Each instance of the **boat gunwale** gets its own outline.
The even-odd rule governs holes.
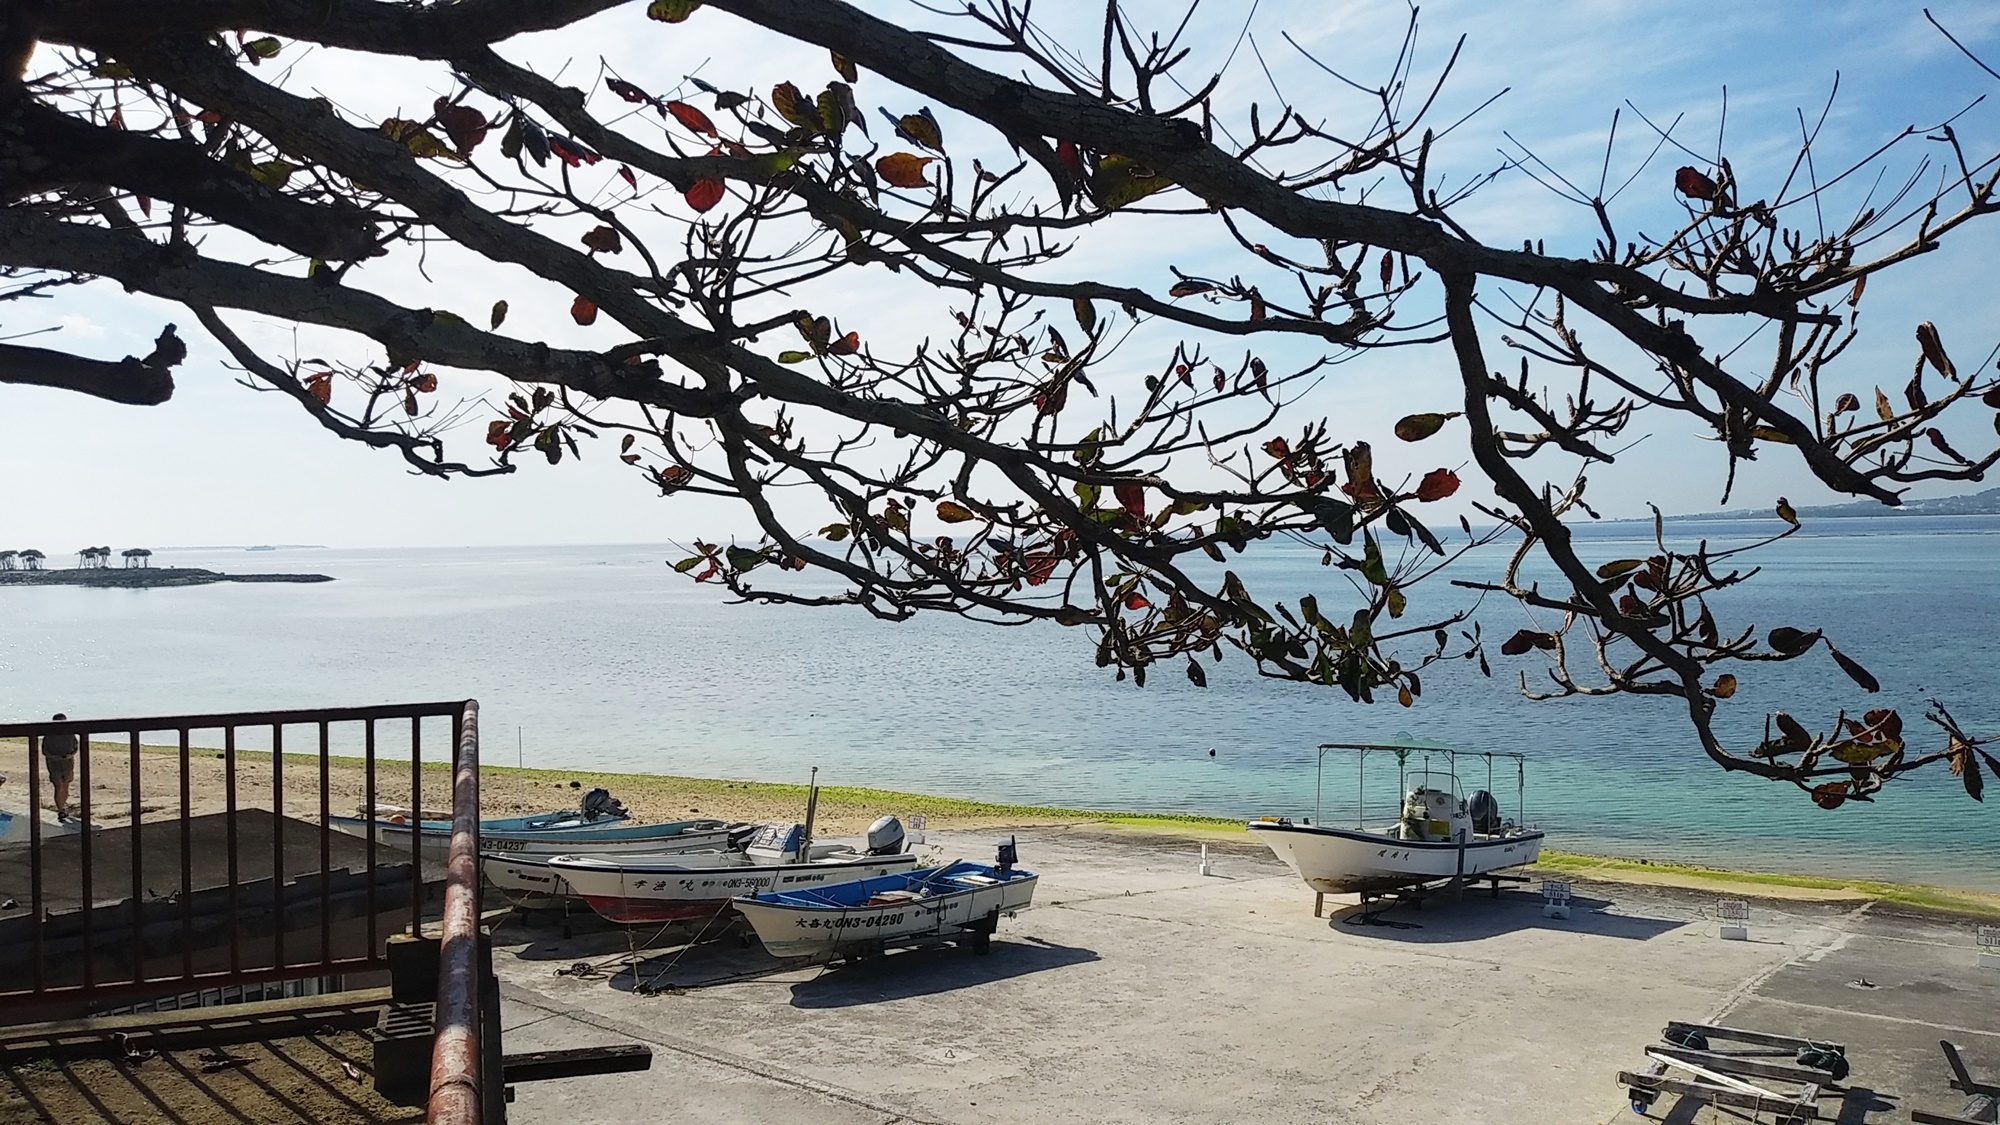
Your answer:
[[[1348,829],[1329,826],[1259,821],[1246,822],[1246,831],[1295,832],[1348,839],[1359,842],[1384,843],[1404,848],[1456,850],[1461,847],[1472,849],[1545,838],[1546,832],[1540,829],[1518,832],[1512,835],[1476,837],[1466,842],[1406,840],[1387,836],[1384,830]]]

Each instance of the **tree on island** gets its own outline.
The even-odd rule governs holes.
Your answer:
[[[42,564],[46,556],[40,551],[36,549],[29,549],[18,552],[17,556],[23,569],[34,571],[42,570]]]
[[[147,566],[152,553],[149,549],[141,548],[132,548],[121,552],[126,567],[131,568],[135,563],[142,567]]]
[[[16,570],[16,560],[19,552],[13,550],[0,551],[0,570]]]
[[[1264,674],[1412,704],[1438,660],[1505,661],[1550,677],[1538,696],[1663,695],[1681,699],[1703,752],[1723,767],[1793,784],[1825,808],[1874,795],[1888,779],[1942,760],[1975,796],[1996,759],[1936,704],[1934,739],[1886,707],[1807,723],[1780,711],[1748,746],[1717,733],[1715,712],[1761,664],[1823,654],[1867,693],[1875,680],[1810,621],[1757,632],[1718,621],[1708,598],[1747,577],[1736,551],[1659,543],[1647,558],[1600,558],[1570,537],[1590,476],[1669,419],[1708,433],[1722,462],[1794,456],[1828,489],[1894,506],[1912,482],[1979,479],[2000,453],[1953,447],[1940,425],[2000,404],[1987,364],[1957,365],[1929,321],[1916,326],[1909,384],[1884,391],[1841,363],[1869,277],[1920,257],[1996,209],[1994,156],[1965,153],[1952,129],[1905,131],[1854,163],[1806,144],[1767,173],[1691,152],[1660,126],[1620,168],[1654,236],[1614,216],[1610,144],[1594,191],[1517,159],[1590,215],[1603,237],[1582,252],[1485,244],[1460,219],[1480,180],[1441,186],[1434,85],[1406,43],[1381,83],[1295,91],[1296,102],[1221,115],[1177,31],[1151,32],[1114,4],[1092,42],[1062,48],[1030,20],[1022,0],[984,0],[912,32],[833,0],[460,0],[454,3],[47,0],[7,7],[0,255],[14,297],[98,278],[183,305],[257,387],[282,392],[334,436],[398,451],[416,471],[437,476],[503,474],[532,452],[553,464],[606,436],[646,488],[737,499],[759,523],[760,541],[697,545],[675,568],[752,600],[860,607],[889,620],[933,609],[1006,624],[1045,619],[1090,631],[1099,663],[1141,683],[1163,665],[1204,684],[1203,660],[1235,647]],[[828,51],[822,74],[732,75],[656,90],[577,64],[554,80],[521,64],[525,33],[561,29],[610,9],[597,28],[671,43],[743,25]],[[1438,436],[1468,443],[1480,512],[1523,540],[1502,580],[1476,589],[1513,600],[1541,624],[1488,639],[1440,568],[1491,535],[1432,527],[1426,506],[1461,489],[1452,454],[1378,477],[1375,451]],[[1298,404],[1332,368],[1392,348],[1428,348],[1456,374],[1452,401],[1420,404],[1389,433],[1348,432]],[[558,348],[503,332],[507,300],[477,318],[382,297],[380,260],[411,260],[452,246],[430,266],[564,307],[602,343]],[[120,362],[0,345],[0,380],[58,386],[123,402],[162,402],[186,349],[169,324],[149,356]],[[285,89],[286,62],[312,44],[431,68],[402,98],[411,115],[369,120],[342,109],[341,89]],[[1344,580],[1287,604],[1247,588],[1227,560],[1266,538],[1308,543]],[[1220,239],[1234,257],[1222,267],[1133,277],[1094,272],[1084,248],[1103,231],[1161,246]],[[347,334],[307,359],[252,346],[236,327],[261,317]],[[1868,194],[1906,149],[1930,144],[1948,170],[1934,189]],[[829,314],[863,277],[904,295],[870,312]],[[439,372],[459,386],[520,384],[497,409],[476,395],[439,405]],[[464,421],[483,423],[488,457],[449,459],[445,438]],[[1374,104],[1356,120],[1326,121],[1309,106],[1355,89]],[[1562,576],[1536,585],[1521,575],[1537,554]],[[840,593],[791,578],[808,568],[839,578]]]

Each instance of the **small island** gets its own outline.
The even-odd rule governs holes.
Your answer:
[[[121,588],[152,588],[202,585],[223,582],[272,583],[313,583],[334,581],[331,576],[318,574],[264,573],[229,574],[198,568],[161,567],[131,567],[127,568],[81,568],[50,570],[30,569],[0,570],[0,587],[64,585]]]

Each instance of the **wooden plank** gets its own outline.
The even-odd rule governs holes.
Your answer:
[[[185,1009],[169,1012],[53,1021],[0,1028],[0,1062],[19,1057],[114,1057],[127,1048],[171,1050],[273,1040],[311,1034],[329,1026],[343,1030],[359,1030],[374,1026],[379,1010],[390,1002],[389,988],[375,988],[301,997]]]
[[[1922,1110],[1911,1110],[1911,1120],[1918,1125],[1992,1125],[1991,1119],[1982,1120],[1954,1115],[1940,1114]]]
[[[1754,1095],[1780,1101],[1796,1101],[1795,1095],[1780,1093],[1718,1071],[1711,1070],[1697,1063],[1670,1058],[1653,1050],[1648,1050],[1648,1057],[1689,1072],[1709,1083]]]
[[[1816,1091],[1812,1102],[1777,1099],[1706,1084],[1620,1071],[1617,1082],[1630,1088],[1657,1094],[1669,1093],[1692,1097],[1704,1103],[1771,1112],[1781,1120],[1805,1121],[1817,1118]]]
[[[1827,1072],[1802,1066],[1782,1064],[1732,1055],[1668,1046],[1649,1048],[1649,1054],[1687,1061],[1723,1073],[1808,1084],[1824,1084],[1828,1078]]]
[[[1968,1094],[1984,1094],[2000,1097],[2000,1086],[1979,1082],[1973,1079],[1955,1044],[1941,1039],[1940,1045],[1954,1076],[1950,1084],[1951,1088],[1956,1089]]]
[[[1693,1031],[1711,1039],[1796,1050],[1803,1047],[1812,1047],[1846,1053],[1843,1044],[1812,1040],[1749,1030],[1676,1021],[1669,1021],[1663,1036],[1682,1031]]]
[[[503,1081],[509,1084],[604,1074],[645,1071],[651,1068],[653,1053],[649,1047],[637,1043],[506,1055],[503,1061]]]

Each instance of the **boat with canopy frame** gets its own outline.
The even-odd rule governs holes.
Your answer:
[[[1319,895],[1314,913],[1321,913],[1325,894],[1360,893],[1364,898],[1438,883],[1490,879],[1497,889],[1500,871],[1532,863],[1538,858],[1544,833],[1525,824],[1525,755],[1517,752],[1471,751],[1402,739],[1392,743],[1330,742],[1318,747],[1314,817],[1296,822],[1286,817],[1263,817],[1246,826]],[[1353,829],[1325,824],[1324,762],[1328,752],[1353,752],[1357,766],[1356,817]],[[1370,754],[1390,754],[1396,758],[1401,806],[1397,820],[1386,826],[1368,824],[1366,764]],[[1504,816],[1494,793],[1495,767],[1515,764],[1517,795],[1513,816]],[[1487,787],[1465,795],[1458,771],[1466,760],[1484,761]]]

